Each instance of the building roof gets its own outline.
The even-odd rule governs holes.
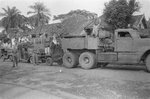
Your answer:
[[[32,34],[43,34],[44,33],[50,35],[48,36],[53,36],[53,34],[55,34],[59,35],[59,32],[60,34],[63,30],[63,29],[60,23],[53,23],[55,24],[51,24],[40,26],[34,29],[29,33]]]
[[[130,23],[133,27],[137,27],[141,21],[142,21],[145,27],[147,28],[146,20],[144,14],[140,15],[138,15],[132,16],[132,17],[130,21]]]
[[[143,19],[143,15],[135,15],[137,16],[132,16],[130,23],[133,25],[136,25],[136,27],[139,23],[141,19],[142,17]]]

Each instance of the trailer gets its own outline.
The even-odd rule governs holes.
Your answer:
[[[42,63],[46,63],[47,65],[51,66],[54,62],[60,64],[58,65],[62,65],[62,61],[63,51],[60,44],[55,44],[52,42],[53,38],[54,37],[50,37],[46,39],[44,38],[45,39],[41,38],[38,38],[34,39],[34,43],[33,41],[34,49],[33,47],[34,53],[34,57],[32,56],[31,60],[33,61],[33,57],[34,59],[35,57],[35,63],[38,65]]]

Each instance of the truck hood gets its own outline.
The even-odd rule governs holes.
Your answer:
[[[135,39],[134,46],[135,50],[139,50],[145,48],[145,49],[148,48],[150,49],[150,38],[144,38],[136,40]]]

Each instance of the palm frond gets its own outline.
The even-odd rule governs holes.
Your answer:
[[[3,17],[8,15],[5,13],[0,13],[0,17]]]
[[[9,11],[4,8],[2,8],[5,13],[9,13],[7,12]]]
[[[40,25],[43,24],[47,24],[50,19],[51,13],[50,15],[50,11],[46,8],[44,4],[40,2],[35,2],[34,5],[29,6],[29,8],[30,8],[34,11],[30,11],[26,14],[32,14],[34,15],[30,16],[30,23],[32,23],[32,26],[35,25],[35,27]]]
[[[29,14],[27,15],[37,13],[34,11],[30,11],[26,13]]]

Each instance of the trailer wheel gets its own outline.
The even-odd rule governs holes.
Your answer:
[[[149,54],[146,59],[145,61],[146,67],[148,72],[150,72],[150,54]]]
[[[94,54],[90,52],[85,52],[81,54],[79,58],[79,63],[82,68],[86,69],[90,69],[95,67],[96,63],[96,58],[95,54]]]
[[[53,62],[52,58],[50,57],[46,59],[46,63],[48,66],[52,66]]]
[[[72,68],[76,66],[77,66],[78,62],[78,58],[77,55],[73,54],[75,53],[68,52],[64,54],[63,59],[63,65],[68,68]]]

